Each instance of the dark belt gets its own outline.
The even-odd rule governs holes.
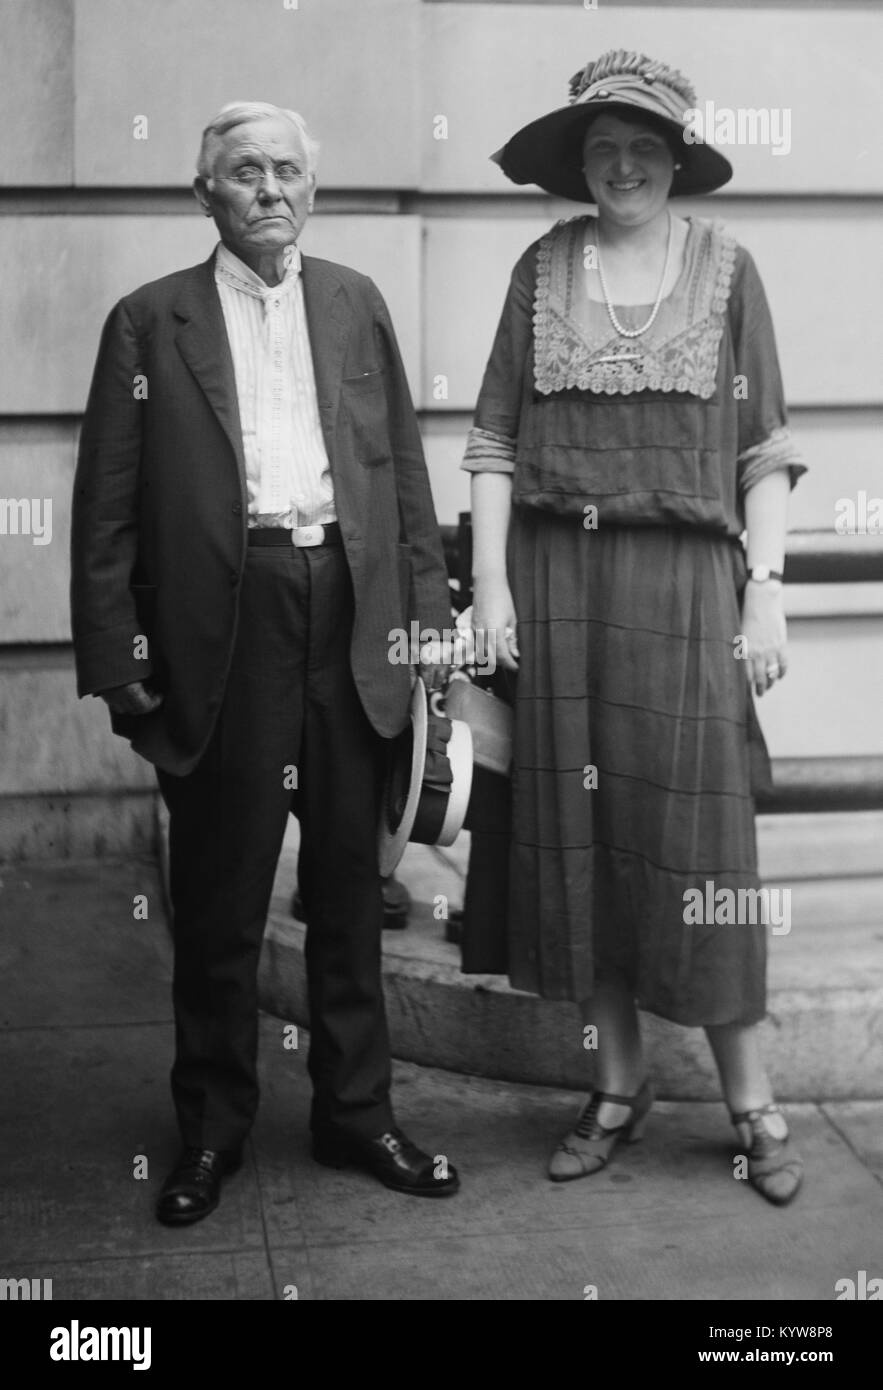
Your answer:
[[[342,545],[340,525],[336,521],[319,525],[295,528],[277,527],[253,527],[248,530],[248,546],[282,546],[300,548],[311,548],[324,545]]]

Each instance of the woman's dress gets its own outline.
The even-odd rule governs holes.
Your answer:
[[[511,984],[553,999],[587,1000],[599,978],[624,980],[642,1008],[683,1024],[753,1023],[765,1015],[766,929],[759,905],[753,793],[768,775],[768,761],[753,706],[740,637],[745,492],[770,471],[787,467],[793,483],[803,469],[790,438],[769,310],[753,261],[719,225],[691,219],[682,273],[645,337],[623,340],[585,290],[584,257],[590,261],[598,223],[586,217],[558,225],[517,263],[480,394],[464,468],[514,473],[507,561],[520,649],[515,735],[508,939]],[[625,328],[646,322],[649,306],[616,309]]]

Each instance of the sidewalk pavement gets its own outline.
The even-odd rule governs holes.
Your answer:
[[[0,1081],[0,1279],[51,1279],[53,1299],[273,1300],[296,1297],[332,1300],[583,1300],[590,1285],[601,1300],[833,1300],[838,1279],[883,1275],[883,1101],[794,1104],[788,1114],[808,1170],[804,1190],[791,1209],[773,1209],[733,1174],[731,1133],[723,1105],[666,1102],[655,1107],[644,1143],[619,1151],[609,1169],[587,1180],[556,1186],[544,1177],[549,1145],[571,1121],[579,1095],[396,1064],[396,1109],[403,1127],[427,1150],[447,1155],[461,1170],[463,1187],[453,1199],[426,1201],[390,1193],[364,1174],[319,1168],[309,1156],[305,1030],[300,1030],[297,1051],[286,1047],[282,1020],[262,1018],[262,1106],[242,1171],[225,1183],[220,1208],[204,1222],[177,1231],[158,1226],[151,1209],[178,1146],[167,1083],[173,1042],[169,992],[170,952],[157,868],[151,861],[32,863],[0,869],[0,1017],[5,1056]],[[147,920],[136,918],[138,895],[146,895]]]

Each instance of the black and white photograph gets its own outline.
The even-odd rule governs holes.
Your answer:
[[[650,1356],[627,1305],[663,1303],[677,1369],[719,1363],[847,1366],[872,1324],[839,1304],[883,1300],[883,5],[873,0],[0,0],[0,1258],[2,1322],[27,1368],[72,1373],[224,1369],[223,1342],[171,1354],[202,1304],[281,1302],[585,1302],[600,1365]],[[259,1324],[231,1309],[230,1334]]]

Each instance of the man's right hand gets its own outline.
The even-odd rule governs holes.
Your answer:
[[[128,715],[143,715],[151,713],[163,703],[163,696],[148,690],[144,682],[140,681],[115,687],[98,692],[113,712]]]

